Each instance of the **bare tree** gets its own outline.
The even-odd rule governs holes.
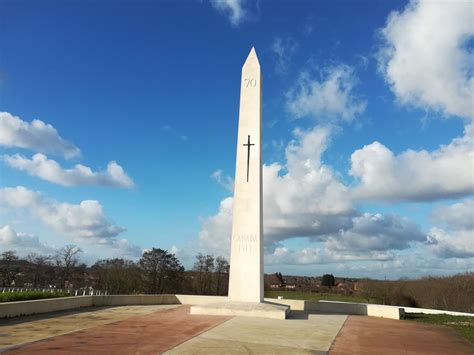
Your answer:
[[[70,278],[72,273],[74,269],[79,263],[79,259],[78,254],[83,251],[78,247],[74,245],[67,245],[58,251],[55,257],[55,261],[60,275],[60,282],[62,287],[66,287],[66,282]]]
[[[200,252],[196,257],[196,261],[193,267],[193,271],[197,272],[196,289],[197,293],[202,294],[209,294],[214,292],[213,289],[211,291],[211,276],[214,269],[214,257],[211,255],[204,255]]]
[[[195,281],[195,287],[196,293],[201,294],[203,293],[203,275],[205,267],[205,257],[202,253],[198,253],[198,255],[196,255],[196,260],[193,266],[193,271],[197,273],[197,277]]]
[[[360,291],[364,298],[366,298],[367,302],[367,303],[371,303],[373,298],[374,298],[377,291],[377,281],[376,281],[369,279],[364,279],[360,281]]]
[[[52,260],[52,256],[42,255],[35,253],[31,253],[27,255],[26,260],[33,265],[34,265],[33,282],[33,287],[41,286],[40,285],[40,284],[43,278],[42,276],[44,272],[46,267],[50,266],[50,261]]]
[[[220,256],[219,255],[216,259],[215,269],[216,277],[216,294],[219,295],[224,294],[226,289],[227,289],[228,283],[229,269],[229,265],[228,261],[224,258]]]
[[[9,251],[4,251],[1,255],[2,266],[0,270],[0,274],[2,278],[2,286],[10,286],[15,279],[15,273],[13,269],[14,263],[19,260],[18,256],[16,255],[16,251],[11,250]]]
[[[17,255],[16,256],[16,251],[10,250],[2,253],[1,256],[2,260],[8,262],[6,263],[10,263],[18,260],[19,259]]]
[[[109,294],[133,294],[141,291],[142,285],[142,275],[139,266],[134,261],[118,258],[111,259],[99,260],[93,265],[91,269],[94,275],[95,283],[95,287],[109,292]]]

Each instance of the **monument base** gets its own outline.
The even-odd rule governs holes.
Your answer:
[[[201,315],[211,315],[234,316],[256,317],[278,319],[285,319],[290,310],[289,306],[264,302],[260,303],[244,302],[224,302],[220,303],[214,303],[192,306],[190,310],[190,314]]]

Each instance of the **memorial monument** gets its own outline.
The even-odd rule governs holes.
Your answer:
[[[191,314],[241,315],[246,316],[256,316],[285,319],[289,307],[264,302],[263,277],[263,221],[262,178],[262,76],[259,62],[254,48],[252,48],[242,68],[236,163],[235,183],[233,205],[233,215],[228,302],[199,305],[191,307]]]
[[[230,264],[229,301],[246,302],[263,302],[263,226],[262,203],[262,106],[262,86],[260,65],[254,48],[252,48],[242,69],[241,90],[236,161],[235,183],[233,205],[233,216]]]

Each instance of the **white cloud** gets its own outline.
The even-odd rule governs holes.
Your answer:
[[[306,36],[310,36],[314,31],[316,26],[315,25],[316,22],[313,16],[311,15],[309,15],[306,19],[302,27],[302,33]]]
[[[436,227],[431,228],[428,237],[428,246],[432,252],[441,257],[446,258],[465,258],[474,257],[474,200],[465,200],[448,206],[441,206],[434,209],[431,214],[431,218]]]
[[[204,249],[212,254],[223,255],[224,257],[228,257],[230,250],[230,240],[232,217],[232,210],[233,198],[229,197],[221,200],[218,213],[205,219],[202,224],[199,234],[199,240]]]
[[[399,101],[404,104],[410,104],[417,107],[439,111],[447,115],[453,115],[470,118],[474,118],[473,95],[473,87],[474,83],[472,53],[467,46],[467,42],[474,34],[474,25],[471,1],[456,1],[412,0],[402,12],[395,11],[391,13],[384,28],[380,31],[384,44],[378,56],[380,69]]]
[[[40,120],[34,120],[30,123],[24,121],[19,118],[14,116],[7,112],[0,112],[0,145],[10,147],[23,148],[42,152],[62,155],[67,158],[76,157],[80,155],[80,151],[76,146],[60,137],[56,129],[52,125],[47,124]]]
[[[115,238],[126,229],[125,228],[117,226],[106,216],[100,203],[94,200],[85,200],[77,204],[64,203],[44,197],[41,193],[20,186],[0,189],[0,205],[11,210],[25,210],[58,233],[89,251],[93,254],[99,250],[112,257],[138,257],[142,255],[142,249],[124,238],[119,239]],[[7,225],[0,232],[0,246],[10,245],[12,249],[23,253],[23,248],[29,247],[33,252],[46,253],[54,253],[54,249],[41,242],[36,236],[15,232]]]
[[[286,247],[276,247],[273,252],[265,255],[265,264],[270,265],[305,265],[320,264],[335,263],[347,261],[383,261],[392,260],[394,256],[393,252],[381,251],[372,251],[368,250],[363,252],[353,252],[348,254],[332,251],[326,248],[316,247],[318,248],[308,247],[297,250],[292,250]]]
[[[399,277],[409,275],[411,278],[438,275],[451,275],[455,273],[462,273],[474,269],[474,258],[466,258],[462,259],[458,258],[443,259],[432,255],[424,250],[411,250],[410,253],[397,253],[389,260],[377,262],[341,263],[337,265],[338,274],[349,274],[355,277],[368,277],[382,279],[386,277],[389,279],[395,279]]]
[[[178,138],[183,141],[187,141],[188,140],[188,136],[181,133],[170,125],[163,125],[161,128],[163,132],[165,132],[168,134],[170,134]]]
[[[38,192],[33,191],[21,186],[11,188],[4,188],[0,189],[0,202],[3,206],[14,210],[25,209],[44,223],[56,231],[72,238],[83,239],[94,239],[99,241],[115,237],[126,229],[112,223],[104,213],[102,205],[97,200],[85,200],[77,204],[62,203],[55,200],[46,198]]]
[[[359,277],[363,278],[368,277],[375,279],[397,279],[408,275],[412,278],[439,275],[450,275],[474,270],[474,258],[441,258],[428,252],[423,248],[414,248],[400,252],[396,251],[380,252],[369,252],[360,255],[359,259],[354,255],[327,254],[327,251],[322,248],[305,248],[298,250],[282,247],[276,255],[270,254],[265,255],[265,272],[271,272],[288,270],[287,273],[305,275],[314,275],[315,270],[318,274],[331,273],[343,276]],[[311,267],[307,265],[318,265]]]
[[[324,250],[316,253],[316,249],[308,249],[306,259],[315,263],[321,260],[361,260],[386,258],[388,250],[408,248],[411,241],[424,241],[425,237],[417,225],[401,217],[361,214],[355,210],[349,188],[339,181],[330,167],[322,163],[321,157],[328,144],[330,129],[318,127],[307,131],[294,130],[295,139],[289,143],[286,149],[286,162],[284,166],[278,164],[264,165],[263,170],[264,232],[267,254],[272,255],[279,247],[282,240],[299,237],[309,237],[312,241],[324,243]],[[221,202],[218,213],[204,220],[199,235],[201,247],[213,253],[224,255],[229,253],[232,216],[232,198],[228,197]],[[292,253],[283,255],[289,260],[303,256]],[[276,259],[275,255],[268,260]]]
[[[137,258],[142,256],[143,252],[142,248],[138,246],[133,244],[128,240],[124,238],[118,239],[105,238],[97,241],[93,240],[91,244],[95,248],[99,247],[104,249],[106,253],[108,253],[113,257],[119,257],[121,258],[126,257]]]
[[[472,148],[474,143],[474,131],[471,126],[467,126],[463,137],[455,138],[451,143],[432,152],[423,150],[419,151],[408,150],[396,155],[379,142],[375,142],[352,153],[350,174],[358,179],[360,183],[353,189],[353,196],[357,199],[429,201],[444,198],[454,198],[474,193],[474,152]]]
[[[0,229],[0,249],[5,251],[6,250],[13,250],[25,255],[29,253],[34,252],[42,254],[54,254],[56,250],[48,245],[41,242],[37,236],[31,234],[16,232],[10,225],[6,225]]]
[[[55,161],[47,158],[44,154],[38,153],[29,159],[18,154],[11,156],[8,155],[4,156],[4,160],[10,167],[25,171],[29,174],[50,182],[65,186],[95,185],[106,186],[111,186],[129,188],[134,186],[133,180],[126,174],[121,166],[114,161],[109,162],[106,171],[98,172],[93,172],[89,167],[79,164],[75,165],[73,169],[64,169]]]
[[[298,46],[295,40],[289,37],[283,39],[280,37],[275,37],[270,49],[274,53],[275,57],[276,66],[275,67],[276,72],[280,74],[284,74],[288,69],[291,60]]]
[[[347,225],[340,225],[340,230],[317,237],[319,247],[307,247],[297,250],[292,250],[283,246],[276,246],[272,251],[269,247],[265,256],[266,265],[276,265],[280,264],[293,265],[336,263],[343,261],[385,261],[394,259],[395,255],[393,251],[407,249],[415,242],[422,242],[426,241],[426,236],[420,229],[418,225],[406,218],[394,215],[387,215],[364,213],[352,218]]]
[[[353,218],[351,227],[347,230],[341,229],[338,234],[329,237],[326,243],[326,247],[331,250],[340,251],[377,251],[398,250],[410,248],[410,242],[422,242],[426,240],[425,234],[421,232],[419,226],[407,218],[402,217],[395,215],[386,215],[365,213]]]
[[[24,256],[30,253],[36,253],[46,255],[54,255],[59,249],[42,242],[36,235],[17,232],[9,225],[0,228],[0,250],[15,250],[19,255]],[[102,249],[105,254],[111,257],[130,257],[134,258],[142,256],[142,251],[140,247],[132,244],[126,239],[100,238],[102,239],[87,239],[75,240],[87,254],[87,249],[90,248],[91,255]]]
[[[303,264],[336,262],[342,260],[368,260],[391,261],[395,256],[394,251],[408,249],[415,243],[419,245],[426,240],[426,234],[421,231],[418,225],[401,216],[363,213],[356,211],[355,203],[368,199],[379,201],[427,201],[464,196],[474,192],[474,174],[473,129],[467,125],[463,136],[432,152],[408,150],[397,155],[377,141],[354,152],[351,158],[350,174],[358,180],[354,188],[344,185],[329,166],[324,164],[321,157],[328,143],[330,131],[326,128],[316,128],[305,131],[294,130],[295,139],[286,147],[285,164],[263,165],[264,194],[264,229],[267,263]],[[355,90],[358,80],[352,67],[344,65],[324,69],[318,78],[305,71],[301,74],[297,83],[286,95],[287,110],[297,118],[310,117],[329,125],[342,122],[351,122],[365,111],[367,102],[356,95]],[[222,202],[218,213],[204,221],[199,235],[202,248],[217,248],[222,253],[228,252],[232,217],[232,198]],[[282,240],[301,236],[308,237],[323,247],[310,247],[294,251],[281,245]],[[390,66],[406,64],[398,60],[396,50],[389,52],[387,48],[379,59],[388,81],[392,72]],[[409,94],[402,102],[449,111],[437,103],[427,103],[427,96]],[[425,68],[431,61],[427,59],[416,62],[416,76],[433,75],[432,67]],[[435,239],[433,229],[431,243],[441,245],[442,236],[438,232]],[[284,55],[283,47],[277,42],[273,49],[277,55]],[[447,84],[450,94],[447,99],[460,94]],[[441,257],[451,257],[446,253],[437,252]],[[455,239],[465,241],[464,236],[459,236]],[[472,91],[468,88],[468,93],[472,98]],[[458,66],[447,71],[458,70]],[[469,111],[472,116],[472,103]],[[468,254],[457,253],[463,257]],[[424,85],[418,77],[419,84]],[[388,36],[388,30],[383,34]],[[404,49],[402,44],[398,49]]]
[[[469,200],[469,199],[447,206],[442,206],[438,207],[432,211],[431,216],[431,220],[438,225],[442,224],[446,224],[446,227],[452,230],[462,230],[460,229],[469,230],[469,229],[474,230],[474,200]],[[473,239],[473,245],[474,243],[474,237]]]
[[[172,254],[174,254],[176,257],[180,251],[180,250],[177,246],[173,245],[172,246],[169,252]]]
[[[326,149],[329,141],[330,129],[318,127],[307,131],[296,129],[293,133],[295,138],[286,147],[286,164],[283,166],[279,164],[263,165],[263,174],[264,224],[267,245],[289,237],[322,235],[336,231],[342,226],[350,223],[350,219],[353,214],[352,203],[348,198],[348,190],[335,176],[331,168],[321,163],[321,155]],[[218,213],[204,221],[199,237],[205,247],[217,250],[222,250],[221,254],[226,254],[229,249],[232,215],[232,204],[233,198],[229,197],[221,201]]]
[[[227,16],[228,16],[229,20],[233,26],[238,26],[241,22],[245,20],[245,16],[247,15],[247,11],[244,8],[244,4],[245,0],[210,0],[211,5],[220,12]]]
[[[430,250],[435,254],[443,258],[469,258],[474,257],[474,232],[472,229],[466,230],[460,230],[446,231],[437,227],[432,227],[428,234],[429,246]]]
[[[340,65],[324,69],[321,81],[316,78],[311,78],[309,72],[302,72],[295,87],[290,90],[286,96],[286,104],[288,111],[297,118],[306,117],[311,117],[321,122],[329,122],[334,123],[342,121],[349,122],[364,112],[367,104],[365,100],[359,98],[354,94],[354,89],[358,82],[353,70],[350,66],[344,65]]]
[[[321,162],[322,153],[326,150],[329,138],[330,129],[318,127],[305,131],[298,129],[294,131],[295,139],[289,143],[286,149],[286,165],[275,164],[263,166],[263,183],[265,187],[263,191],[264,204],[265,232],[275,240],[286,237],[297,236],[310,236],[327,234],[348,223],[354,212],[351,201],[348,197],[348,192],[346,186],[338,180],[331,168]]]
[[[234,179],[231,178],[233,177],[227,176],[223,176],[223,171],[219,169],[218,169],[211,174],[211,178],[213,178],[216,182],[227,190],[231,192],[233,192],[234,188]]]

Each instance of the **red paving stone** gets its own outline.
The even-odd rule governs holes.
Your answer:
[[[443,354],[449,355],[464,354],[474,354],[474,346],[468,341],[457,334],[451,329],[447,327],[420,323],[409,321],[402,321],[372,317],[356,316],[349,316],[330,349],[329,355],[364,354]]]
[[[100,353],[119,354],[159,354],[216,326],[231,318],[220,316],[190,316],[188,306],[182,306],[177,308],[161,311],[142,316],[133,317],[126,320],[100,326],[42,340],[10,349],[7,353],[12,354],[72,354],[83,353],[96,354]]]

